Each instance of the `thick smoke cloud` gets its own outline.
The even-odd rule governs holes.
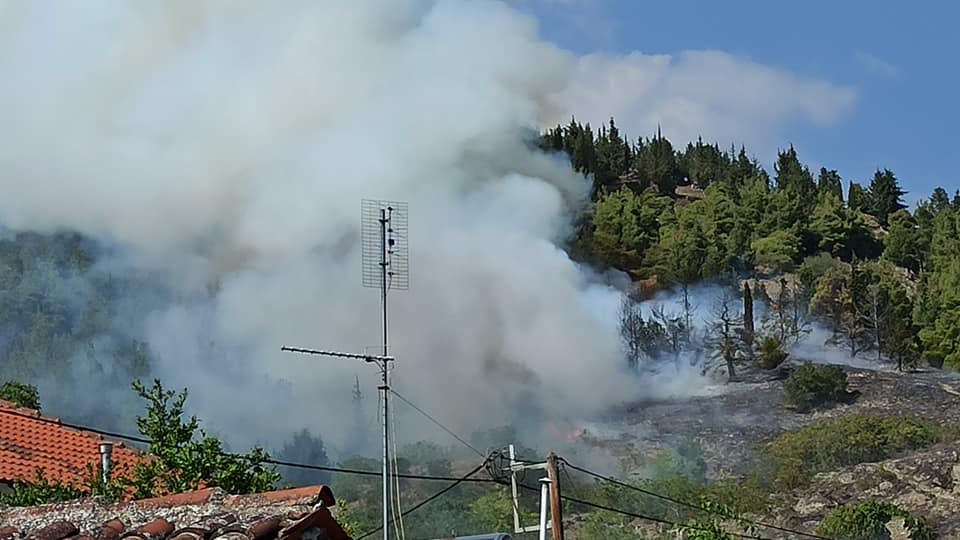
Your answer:
[[[378,294],[360,286],[359,205],[362,197],[410,201],[411,291],[391,295],[393,353],[397,356],[396,389],[464,432],[541,414],[583,417],[644,391],[623,374],[616,331],[617,292],[596,284],[558,248],[586,197],[588,183],[561,160],[531,150],[529,128],[553,111],[550,96],[564,85],[570,62],[567,54],[538,38],[535,21],[497,2],[402,0],[256,2],[255,1],[91,2],[52,5],[26,1],[5,3],[0,11],[0,198],[0,223],[12,231],[74,229],[121,248],[124,264],[164,275],[177,300],[144,310],[146,337],[154,350],[154,373],[173,385],[190,387],[195,410],[228,440],[274,444],[303,426],[319,432],[334,446],[346,444],[353,376],[360,373],[371,417],[375,411],[376,370],[344,360],[301,357],[279,352],[281,344],[358,351],[379,343]],[[401,438],[411,440],[431,432],[410,415],[400,423]]]

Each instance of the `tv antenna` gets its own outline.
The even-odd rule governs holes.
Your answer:
[[[383,540],[389,540],[389,526],[390,490],[388,401],[390,393],[390,364],[394,359],[389,350],[387,297],[390,290],[407,290],[409,286],[408,207],[404,202],[363,199],[361,205],[361,223],[362,283],[364,287],[379,288],[381,294],[382,354],[378,355],[350,353],[298,348],[283,346],[284,351],[333,357],[357,359],[377,364],[381,371],[381,384],[378,388],[382,394],[383,411],[382,422],[382,496],[383,500],[382,523]]]

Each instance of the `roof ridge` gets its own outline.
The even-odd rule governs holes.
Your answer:
[[[219,487],[206,487],[184,492],[128,501],[138,507],[161,508],[201,505],[211,503],[221,504],[227,507],[243,506],[253,503],[269,505],[298,503],[328,507],[335,506],[336,501],[330,486],[323,484],[279,489],[256,493],[242,494],[231,494]]]
[[[33,420],[49,424],[55,425],[62,429],[66,429],[85,436],[97,441],[103,441],[111,443],[116,448],[127,449],[136,453],[142,452],[137,448],[129,445],[119,438],[113,439],[107,439],[103,434],[92,431],[76,426],[57,417],[44,415],[40,410],[20,406],[16,403],[4,400],[0,400],[0,413],[9,414],[23,418],[27,420]]]
[[[35,415],[42,416],[39,409],[24,406],[18,403],[8,400],[0,399],[0,408],[12,409],[20,411],[29,411]]]

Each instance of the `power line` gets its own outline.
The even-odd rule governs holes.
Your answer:
[[[401,516],[407,516],[417,510],[449,492],[462,483],[467,481],[475,474],[484,468],[486,464],[486,460],[464,476],[457,479],[451,484],[430,496],[402,513]],[[356,540],[362,540],[382,530],[384,525],[382,525],[356,538]]]
[[[706,527],[690,524],[684,524],[661,518],[624,510],[564,495],[559,496],[565,501],[615,513],[621,515],[634,518],[671,526],[698,530],[712,532],[712,530]],[[759,536],[754,536],[733,532],[728,533],[744,539],[757,540],[774,540],[772,539]],[[518,484],[522,488],[531,491],[539,491],[538,489],[524,484]]]
[[[614,478],[603,475],[572,464],[565,459],[561,458],[564,464],[572,469],[619,486],[634,490],[643,494],[679,505],[720,516],[724,515],[712,509],[675,498],[620,481]],[[829,538],[810,533],[806,533],[758,521],[750,520],[746,518],[742,518],[743,521],[751,524],[784,532],[821,540],[830,540]]]
[[[6,414],[95,434],[145,444],[152,444],[151,440],[142,437],[138,437],[62,421],[58,419],[40,416],[36,416],[5,408],[0,408],[0,413]],[[299,463],[273,459],[264,460],[264,463],[281,466],[311,470],[333,472],[356,475],[382,477],[381,472],[357,469]],[[461,479],[454,477],[412,474],[399,474],[400,478],[415,480],[438,481],[456,481]],[[463,482],[484,483],[496,483],[494,479],[476,478],[466,478]],[[221,452],[222,456],[237,457],[236,453]]]
[[[391,388],[390,392],[402,401],[439,427],[459,442],[481,457],[486,458],[485,454],[469,443],[450,429],[445,426],[428,413]]]
[[[59,419],[24,413],[19,411],[7,408],[0,408],[0,413],[64,427],[81,431],[89,432],[100,435],[146,444],[151,444],[151,440],[141,437],[127,435],[91,427],[65,422]]]
[[[601,510],[609,511],[626,516],[681,528],[685,528],[711,532],[710,528],[689,524],[683,524],[660,518],[618,509],[572,497],[561,495],[561,499],[565,500],[572,503],[579,504]],[[757,540],[773,540],[768,538],[727,531],[730,534],[746,539]]]

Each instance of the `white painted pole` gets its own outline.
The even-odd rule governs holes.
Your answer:
[[[550,481],[547,477],[540,480],[541,484],[540,516],[539,527],[539,540],[546,540],[547,522],[547,515],[549,507],[549,487]]]

